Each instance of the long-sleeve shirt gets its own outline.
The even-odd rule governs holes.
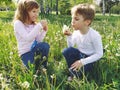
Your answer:
[[[93,29],[91,28],[89,28],[88,32],[85,34],[81,34],[79,30],[75,30],[72,35],[68,36],[67,37],[67,41],[68,47],[72,47],[76,46],[77,49],[81,52],[89,56],[86,58],[81,59],[82,64],[85,65],[96,61],[100,59],[103,55],[103,49],[101,37],[99,33]]]
[[[35,40],[39,42],[41,42],[44,38],[46,34],[46,31],[44,31],[42,26],[41,23],[38,23],[34,25],[35,24],[27,25],[23,24],[20,20],[16,20],[14,23],[14,32],[17,40],[18,46],[18,52],[20,56],[25,53],[30,51],[31,47],[31,46]]]

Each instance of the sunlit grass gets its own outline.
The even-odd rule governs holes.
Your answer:
[[[12,20],[14,15],[14,12],[0,12],[0,89],[4,89],[7,90],[9,89],[14,90],[18,89],[23,90],[23,89],[30,90],[28,89],[33,90],[37,89],[46,90],[50,89],[53,90],[108,90],[106,89],[113,90],[118,90],[120,87],[120,76],[119,78],[120,72],[120,42],[120,30],[119,32],[120,24],[120,16],[106,16],[96,15],[94,22],[92,23],[92,27],[98,31],[99,31],[102,37],[103,43],[105,50],[106,50],[102,59],[95,64],[94,72],[91,72],[88,77],[88,79],[85,77],[80,79],[80,80],[76,79],[72,82],[67,82],[67,76],[68,72],[66,63],[61,53],[64,48],[67,47],[65,35],[64,37],[62,33],[62,28],[63,24],[65,24],[70,25],[71,17],[67,15],[66,16],[58,15],[59,16],[53,15],[40,15],[39,19],[44,18],[48,19],[49,26],[49,30],[46,37],[44,41],[49,43],[50,45],[50,50],[48,62],[48,68],[45,74],[43,71],[39,76],[35,74],[33,69],[34,67],[35,66],[31,65],[31,69],[27,70],[23,65],[21,60],[18,55],[17,50],[17,45],[14,33]]]

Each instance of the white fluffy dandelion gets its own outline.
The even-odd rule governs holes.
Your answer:
[[[0,81],[2,81],[4,79],[1,73],[0,75]]]
[[[29,88],[30,85],[29,82],[26,81],[22,83],[22,87],[25,88]]]
[[[49,76],[53,79],[54,77],[55,79],[55,74],[53,74]]]
[[[69,30],[69,27],[66,25],[64,25],[63,28],[63,33]]]

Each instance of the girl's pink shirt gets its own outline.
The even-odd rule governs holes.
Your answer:
[[[41,23],[37,23],[36,25],[31,24],[33,25],[27,25],[23,24],[20,20],[16,20],[14,23],[14,29],[15,35],[17,40],[18,50],[20,56],[25,53],[30,51],[32,45],[34,41],[35,40],[39,42],[42,42],[46,34],[46,31],[44,31],[42,26]]]

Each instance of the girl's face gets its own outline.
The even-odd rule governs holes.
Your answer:
[[[29,19],[28,23],[30,24],[36,21],[39,14],[39,7],[38,9],[34,8],[32,10],[28,12],[29,16]]]

